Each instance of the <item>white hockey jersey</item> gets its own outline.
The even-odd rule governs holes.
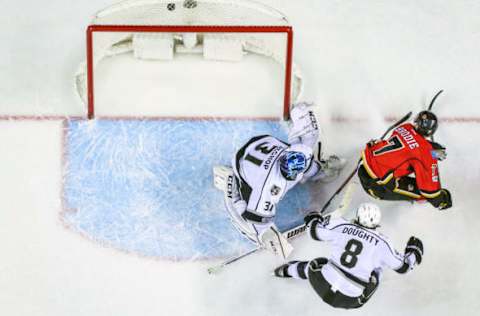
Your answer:
[[[314,226],[311,233],[313,239],[325,241],[330,241],[332,246],[332,253],[328,263],[322,267],[321,273],[334,289],[338,290],[344,294],[352,297],[356,297],[362,294],[364,287],[361,283],[368,283],[372,272],[375,271],[379,272],[386,267],[397,271],[405,265],[405,256],[397,252],[392,246],[389,240],[384,236],[378,232],[350,222],[342,218],[337,218],[330,221],[326,226],[318,225]]]
[[[243,200],[247,201],[247,210],[253,221],[267,222],[272,221],[276,211],[276,205],[292,187],[302,180],[304,174],[300,173],[294,181],[287,181],[282,175],[280,170],[279,159],[280,155],[287,150],[292,151],[302,152],[307,159],[307,167],[311,164],[313,152],[311,148],[300,143],[292,145],[290,145],[272,136],[262,135],[253,138],[239,150],[233,159],[232,163],[235,174],[240,180],[240,192]]]

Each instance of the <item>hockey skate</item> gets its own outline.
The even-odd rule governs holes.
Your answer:
[[[284,278],[291,278],[291,277],[288,273],[288,268],[290,264],[291,263],[286,263],[274,269],[273,274],[275,277]],[[292,263],[294,263],[293,261]]]

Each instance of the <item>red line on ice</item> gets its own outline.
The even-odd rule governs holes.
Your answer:
[[[175,120],[173,119],[182,120],[253,120],[280,120],[280,117],[253,117],[227,116],[223,117],[205,116],[146,116],[98,116],[97,119],[116,120]],[[0,121],[40,121],[47,120],[45,121],[54,120],[75,120],[86,119],[85,117],[77,116],[45,115],[47,116],[23,115],[0,115]],[[440,121],[446,123],[480,123],[480,117],[470,117],[439,117]],[[344,116],[332,116],[329,120],[339,123],[344,123],[367,122],[368,120],[364,118],[355,118]],[[388,122],[392,122],[398,119],[400,117],[392,116],[385,116],[384,120]]]

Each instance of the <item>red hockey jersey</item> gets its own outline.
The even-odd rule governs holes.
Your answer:
[[[432,155],[432,147],[431,143],[415,131],[414,127],[410,122],[399,126],[395,129],[388,140],[383,140],[371,146],[367,145],[362,153],[363,165],[372,178],[381,180],[386,183],[393,177],[398,178],[413,174],[415,175],[417,185],[422,196],[417,195],[412,197],[419,198],[433,198],[440,194],[441,185],[440,184],[438,170],[438,161]]]

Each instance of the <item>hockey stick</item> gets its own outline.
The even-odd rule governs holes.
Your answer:
[[[443,89],[437,92],[437,93],[432,99],[428,107],[428,111],[431,111],[432,107],[433,107],[434,103],[437,98],[444,90]],[[434,138],[432,134],[431,139],[433,142],[434,140]]]
[[[220,272],[224,267],[239,260],[265,248],[257,247],[246,252],[242,254],[231,258],[223,262],[219,265],[210,267],[207,270],[209,274],[216,274]],[[332,212],[329,216],[333,215],[334,212],[336,212],[340,215],[348,208],[351,200],[352,190],[353,190],[352,185],[347,188],[346,192],[339,205],[339,208]],[[307,228],[305,224],[303,223],[289,229],[282,233],[285,238],[289,240],[294,238],[300,235],[305,232]]]
[[[434,103],[437,98],[443,91],[444,90],[440,90],[433,98],[430,103],[429,108],[428,106],[428,111],[431,111],[432,108]]]
[[[332,201],[344,188],[350,181],[354,176],[356,174],[358,167],[358,163],[356,167],[354,170],[353,170],[341,185],[333,194],[330,198],[322,208],[320,212],[322,214],[324,213]],[[396,122],[389,127],[381,137],[382,140],[387,136],[390,131],[410,118],[412,114],[410,110],[406,115]]]
[[[429,111],[431,111],[432,108],[434,103],[437,98],[443,91],[443,89],[438,92],[437,93],[432,99],[429,105],[428,110]],[[431,135],[431,140],[432,142],[436,141],[434,139],[434,135]],[[441,183],[440,180],[440,176],[438,173],[438,179],[439,183]]]

